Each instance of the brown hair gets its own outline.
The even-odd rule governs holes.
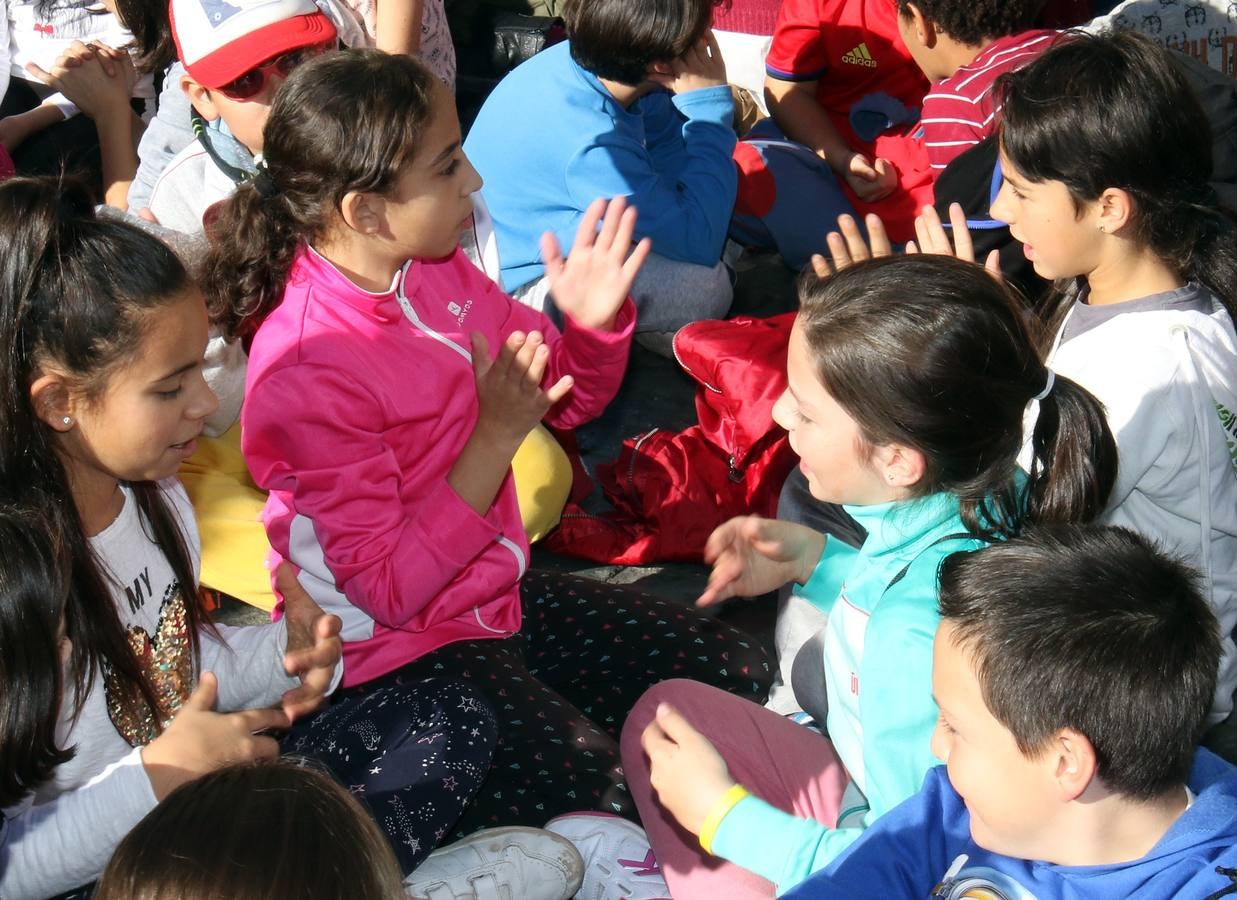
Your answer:
[[[1023,416],[1029,402],[1045,388],[1049,375],[1029,333],[1027,318],[1010,292],[977,265],[937,255],[894,256],[858,264],[822,281],[809,272],[801,285],[800,324],[826,390],[858,424],[867,445],[902,443],[922,452],[927,469],[915,491],[921,495],[944,491],[959,497],[963,522],[973,534],[988,539],[1012,536],[1027,522],[1086,522],[1104,510],[1116,474],[1117,451],[1100,402],[1068,378],[1058,376],[1041,406],[1031,438],[1033,461],[1024,489],[1019,483],[1017,458],[1023,443]]]
[[[263,133],[263,172],[256,183],[241,184],[207,226],[211,247],[203,263],[200,280],[213,321],[228,337],[249,336],[280,301],[298,244],[320,240],[339,220],[342,199],[351,191],[385,193],[393,189],[404,167],[414,157],[431,116],[433,77],[419,62],[407,56],[371,50],[350,50],[325,54],[297,68],[278,91]]]
[[[239,765],[218,770],[177,788],[133,828],[117,848],[98,885],[96,900],[351,900],[405,900],[401,871],[385,835],[360,803],[327,774],[306,761],[286,757],[273,762]]]

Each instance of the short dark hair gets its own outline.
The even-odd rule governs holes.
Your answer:
[[[325,899],[403,900],[402,873],[386,837],[363,806],[327,773],[305,760],[287,757],[271,762],[241,764],[213,772],[177,788],[133,828],[117,848],[94,893],[98,900],[214,900],[261,900],[272,897],[313,897]]]
[[[654,63],[678,59],[698,42],[711,25],[713,8],[718,0],[567,0],[563,11],[572,58],[582,67],[598,77],[634,86],[644,81],[649,67]]]
[[[950,37],[966,45],[975,46],[987,41],[1019,33],[1030,28],[1044,5],[1045,0],[896,0],[899,15],[909,18],[912,3],[927,20]]]
[[[1219,626],[1199,589],[1197,573],[1137,534],[1122,528],[1060,525],[1029,530],[1016,539],[946,558],[940,573],[940,611],[953,630],[955,643],[970,655],[989,712],[1010,731],[1027,757],[1041,751],[1059,729],[1070,728],[1086,736],[1095,748],[1099,776],[1112,791],[1137,800],[1150,800],[1185,783],[1213,699],[1220,657]]]

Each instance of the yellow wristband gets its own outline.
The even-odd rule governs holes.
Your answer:
[[[712,854],[712,844],[718,828],[722,821],[735,805],[749,795],[749,791],[740,784],[734,784],[718,800],[705,818],[698,836],[700,846],[708,853]]]

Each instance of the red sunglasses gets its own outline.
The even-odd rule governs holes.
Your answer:
[[[267,80],[272,73],[277,73],[282,79],[288,77],[299,65],[336,47],[335,39],[322,43],[292,49],[276,56],[256,66],[216,89],[220,93],[234,100],[247,101],[261,93],[266,86]]]

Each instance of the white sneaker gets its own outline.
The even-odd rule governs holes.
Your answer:
[[[583,812],[556,817],[546,824],[546,829],[567,838],[573,843],[584,861],[583,885],[575,896],[579,900],[670,900],[669,891],[645,831],[638,825],[617,816],[599,812]]]
[[[453,844],[435,849],[404,882],[407,895],[425,900],[568,900],[580,889],[584,867],[580,856],[569,840],[537,828],[509,826],[481,830]]]

